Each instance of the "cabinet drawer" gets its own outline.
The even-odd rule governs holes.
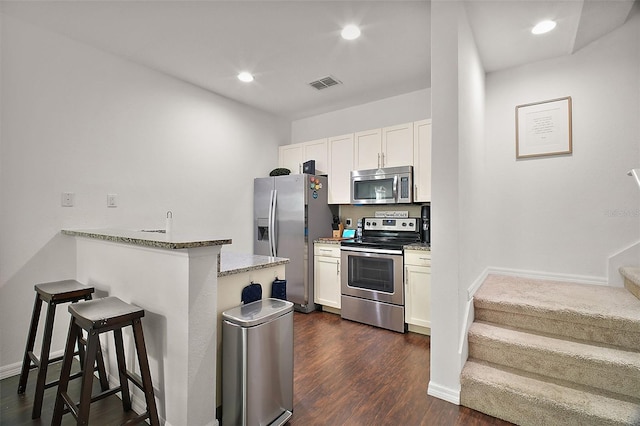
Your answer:
[[[426,266],[430,266],[431,258],[431,252],[423,250],[405,250],[404,255],[404,261],[405,265]]]
[[[336,244],[328,244],[316,243],[314,246],[314,253],[316,256],[320,256],[340,258],[340,245]]]

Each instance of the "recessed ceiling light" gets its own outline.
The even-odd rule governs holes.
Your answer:
[[[240,81],[247,82],[252,82],[254,79],[253,75],[251,73],[244,71],[246,72],[240,72],[237,77]]]
[[[538,35],[546,33],[552,30],[556,27],[556,22],[551,20],[544,20],[535,25],[531,31],[533,35]]]
[[[361,34],[360,28],[353,24],[351,24],[346,26],[342,29],[341,34],[342,38],[346,39],[347,40],[353,40],[358,38]]]

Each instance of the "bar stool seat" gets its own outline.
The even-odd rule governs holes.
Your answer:
[[[18,395],[25,392],[30,370],[37,367],[38,371],[32,414],[33,419],[41,417],[42,403],[45,389],[58,385],[58,379],[46,384],[48,365],[62,360],[62,356],[50,358],[50,349],[56,310],[57,305],[63,303],[74,303],[85,300],[91,300],[94,288],[73,280],[63,280],[52,282],[35,284],[34,289],[36,293],[29,332],[25,349],[18,388]],[[40,356],[39,359],[33,352],[40,315],[43,301],[47,303],[47,312]],[[108,389],[108,384],[101,350],[96,359],[97,366],[90,371],[98,370],[102,389]],[[81,369],[84,370],[84,352],[85,342],[81,334],[76,338],[78,350],[75,354],[81,355]],[[76,373],[71,378],[80,377],[81,373]]]
[[[131,400],[128,383],[130,381],[144,392],[147,408],[146,412],[124,423],[131,424],[140,422],[148,418],[152,426],[159,424],[141,321],[145,313],[143,309],[127,303],[116,297],[105,298],[77,303],[69,306],[71,318],[52,422],[52,425],[60,425],[64,414],[69,412],[76,418],[78,426],[88,424],[91,403],[121,391],[122,402],[124,411],[131,411]],[[74,403],[67,393],[69,377],[73,355],[73,345],[81,329],[87,330],[88,336],[84,364],[89,365],[93,363],[98,352],[100,334],[113,330],[120,385],[104,391],[92,397],[92,387],[93,375],[85,371],[82,380],[79,403]],[[126,368],[122,329],[128,326],[132,327],[141,379],[131,373]]]

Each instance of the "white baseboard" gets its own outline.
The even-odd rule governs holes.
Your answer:
[[[427,394],[434,397],[447,401],[456,405],[460,405],[460,390],[451,389],[437,384],[430,380],[428,388]]]
[[[598,285],[607,285],[607,277],[591,276],[569,274],[555,273],[540,271],[522,270],[506,268],[493,267],[489,267],[484,271],[486,272],[485,279],[488,274],[503,275],[511,275],[524,278],[528,278],[548,280],[568,282],[572,282],[581,284]]]
[[[22,361],[4,366],[0,366],[0,380],[19,375],[21,372],[22,365]],[[60,350],[50,353],[50,358],[54,358],[56,357],[63,356],[65,350]]]

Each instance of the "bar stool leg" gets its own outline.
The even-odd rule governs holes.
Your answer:
[[[29,333],[24,354],[18,389],[18,394],[23,394],[25,391],[29,373],[31,366],[31,360],[29,353],[33,351],[36,337],[40,314],[42,301],[37,293],[36,294]]]
[[[79,400],[77,425],[87,425],[89,420],[89,416],[92,393],[93,373],[93,368],[85,368],[83,371],[82,379],[80,401]],[[97,351],[99,344],[99,334],[92,330],[90,330],[87,339],[87,345],[85,359],[85,366],[94,366],[96,358]]]
[[[108,391],[109,387],[103,355],[100,342],[98,342],[98,352],[96,356],[96,360],[98,375],[100,381],[101,391]],[[78,335],[77,342],[80,364],[81,369],[83,372],[85,367],[84,363],[85,355],[85,350],[84,345],[82,342],[83,335],[81,330]],[[85,301],[92,300],[91,293],[85,297]],[[91,366],[93,372],[94,367],[95,366]]]
[[[51,425],[54,426],[60,426],[62,419],[64,408],[64,402],[63,395],[66,395],[74,353],[74,345],[79,332],[79,328],[76,324],[74,316],[70,321],[67,342],[65,347],[57,393]]]
[[[49,361],[49,357],[56,307],[56,305],[53,301],[48,303],[44,332],[40,358],[37,379],[32,415],[32,419],[38,419],[41,415],[42,405],[46,382],[46,378]]]
[[[151,426],[158,426],[159,422],[152,383],[143,332],[141,321],[138,318],[133,321],[133,331],[137,354],[145,396],[149,418]]]
[[[98,375],[100,383],[101,389],[102,391],[106,391],[109,389],[109,385],[107,376],[106,372],[104,359],[100,341],[98,339],[97,350],[96,361],[98,369]]]
[[[127,373],[123,342],[122,333],[121,329],[113,329],[117,361],[121,392],[122,402],[124,411],[128,411],[131,410],[131,400],[129,390]]]

